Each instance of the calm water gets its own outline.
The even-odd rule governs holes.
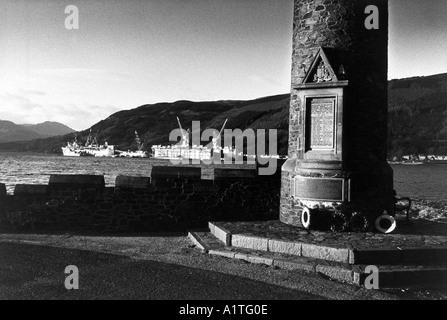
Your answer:
[[[14,188],[16,184],[47,184],[51,174],[83,174],[104,175],[106,186],[114,186],[117,175],[144,176],[150,176],[153,165],[160,165],[167,166],[171,165],[169,160],[129,158],[68,157],[53,155],[35,155],[16,153],[4,153],[0,152],[0,183],[5,183],[9,194],[13,194]],[[202,172],[203,177],[212,177],[212,167],[206,167]],[[228,167],[228,165],[214,165],[214,167]]]
[[[104,175],[107,186],[113,186],[117,175],[149,175],[151,170],[152,164],[146,159],[105,158],[86,157],[80,158],[75,158],[59,156],[35,155],[8,153],[0,153],[0,182],[6,184],[8,193],[12,193],[16,184],[47,184],[51,174],[87,174]]]
[[[165,160],[141,159],[111,158],[96,158],[92,157],[74,158],[59,156],[36,155],[9,153],[0,153],[0,182],[6,184],[8,192],[12,194],[16,184],[47,184],[51,174],[95,174],[104,175],[107,186],[113,186],[118,175],[146,176],[150,175],[152,166],[158,164],[166,165],[170,162]],[[438,200],[447,199],[447,165],[424,165],[416,166],[394,165],[395,188],[399,196],[406,196],[419,199]]]
[[[414,166],[410,165],[393,165],[394,174],[395,188],[399,196],[404,196],[417,199],[436,200],[442,200],[447,199],[447,164],[440,164],[436,165],[418,165]]]

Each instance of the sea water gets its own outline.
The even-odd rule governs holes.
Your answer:
[[[150,176],[153,165],[170,165],[169,160],[125,158],[65,157],[57,155],[51,155],[16,153],[0,153],[0,183],[6,183],[8,193],[12,194],[16,184],[47,184],[51,174],[83,174],[104,175],[106,186],[114,186],[115,180],[118,175],[142,176]],[[437,200],[447,199],[447,165],[393,165],[394,175],[394,186],[399,196],[404,196],[416,199]]]

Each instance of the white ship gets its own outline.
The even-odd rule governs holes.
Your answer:
[[[217,152],[221,154],[225,157],[232,157],[236,152],[235,148],[227,147],[221,148],[223,147],[218,146],[218,142],[228,120],[226,120],[218,136],[212,139],[213,147],[211,148],[200,145],[194,145],[190,146],[190,139],[189,137],[190,133],[189,129],[185,132],[182,127],[178,116],[177,119],[182,137],[182,143],[179,145],[167,145],[169,146],[156,145],[152,146],[152,150],[153,158],[162,159],[180,159],[203,160],[212,160],[215,153]]]
[[[129,151],[131,150],[125,151],[121,151],[117,150],[118,154],[119,152],[119,157],[138,158],[147,158],[148,156],[147,152],[143,150],[144,143],[142,143],[137,131],[135,131],[135,136],[136,136],[135,140],[137,144],[138,148],[138,150],[136,151]]]
[[[77,157],[85,156],[104,157],[115,157],[115,147],[112,145],[108,145],[107,141],[103,145],[99,145],[97,141],[97,137],[92,138],[91,133],[91,129],[86,142],[84,146],[80,145],[77,141],[77,137],[75,135],[75,141],[71,143],[68,141],[67,146],[62,147],[62,152],[64,156]]]
[[[80,147],[77,143],[76,139],[73,143],[68,142],[67,145],[68,146],[62,147],[62,152],[64,156],[76,157],[80,157],[81,156],[81,152]]]

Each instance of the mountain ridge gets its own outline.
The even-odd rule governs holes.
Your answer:
[[[0,143],[16,142],[25,141],[31,141],[37,139],[42,139],[56,136],[65,135],[69,133],[74,132],[74,130],[63,124],[58,122],[53,122],[47,121],[42,123],[36,124],[15,124],[14,122],[0,119]]]
[[[46,121],[41,123],[35,124],[19,124],[19,125],[39,134],[40,136],[44,138],[63,135],[70,133],[75,132],[75,130],[59,122],[50,121]]]

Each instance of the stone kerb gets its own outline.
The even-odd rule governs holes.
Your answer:
[[[18,184],[17,186],[16,184],[14,191],[14,195],[15,199],[28,198],[46,198],[48,195],[48,189],[49,191],[48,185],[42,185],[22,184]]]
[[[74,197],[78,199],[88,199],[95,198],[99,199],[102,198],[105,188],[105,181],[103,175],[51,175],[49,181],[49,192],[52,197]]]
[[[0,183],[0,203],[6,200],[7,198],[7,194],[6,185],[2,183]]]
[[[3,216],[6,211],[7,201],[7,194],[6,185],[2,183],[0,183],[0,221],[2,220]]]
[[[118,175],[115,182],[114,193],[115,199],[141,201],[146,201],[152,198],[150,195],[151,191],[151,177],[135,176],[130,176]]]
[[[201,167],[185,167],[169,166],[171,167],[165,166],[153,166],[151,174],[151,181],[153,185],[161,181],[169,179],[180,180],[201,180]]]
[[[214,181],[227,181],[238,180],[253,179],[257,177],[256,170],[251,169],[220,169],[216,168],[215,170],[214,168]]]
[[[151,185],[151,177],[133,176],[126,176],[120,175],[116,177],[115,188],[118,189],[149,189]]]
[[[63,187],[61,188],[67,187],[74,188],[72,187],[81,188],[94,188],[101,189],[105,188],[105,181],[103,175],[58,175],[52,174],[54,175],[50,175],[49,184],[50,187]]]

